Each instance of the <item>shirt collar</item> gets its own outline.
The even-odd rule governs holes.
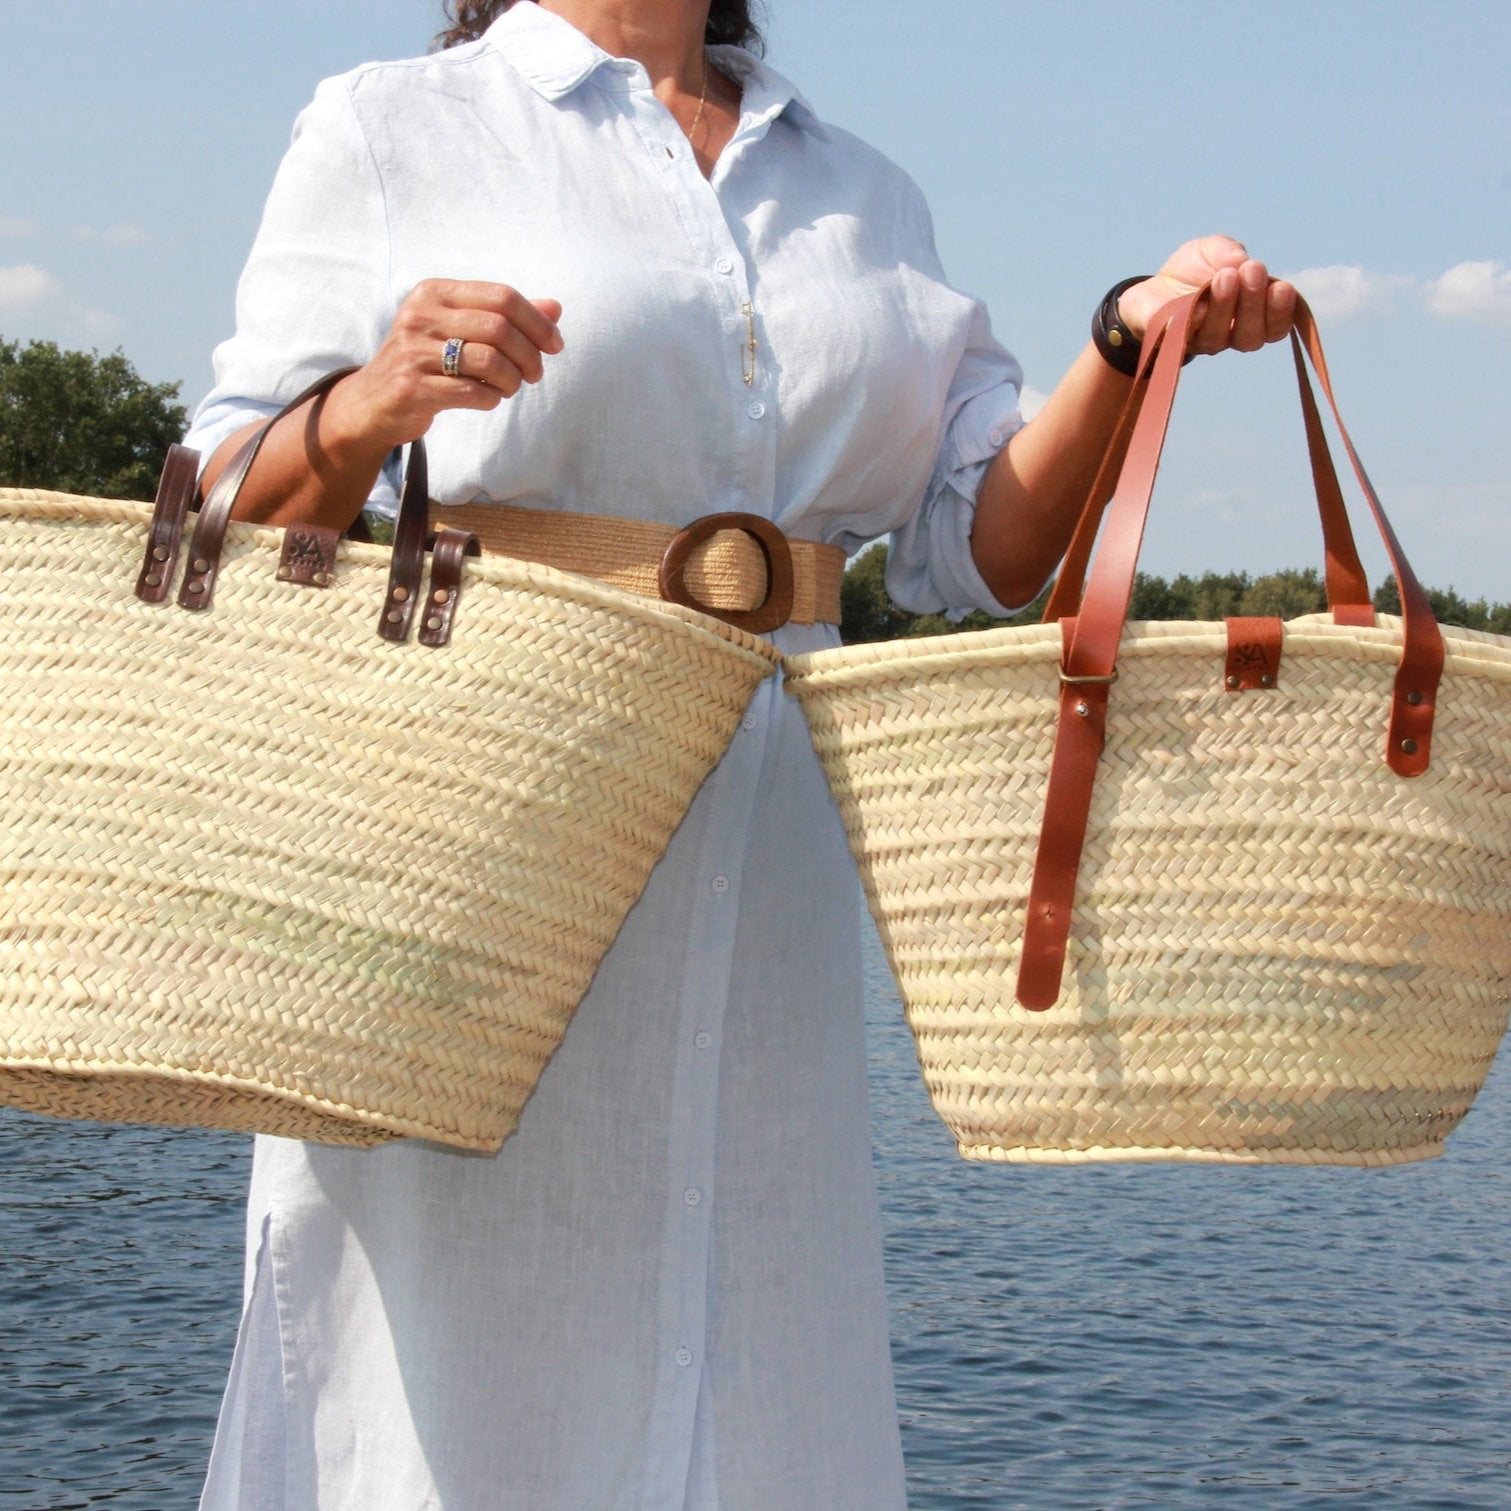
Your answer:
[[[605,82],[626,81],[616,87],[628,87],[632,76],[624,72],[622,62],[611,57],[564,19],[529,0],[516,0],[488,28],[483,39],[501,53],[540,96],[554,102],[564,97],[602,69]],[[761,127],[782,114],[822,138],[829,134],[814,111],[789,81],[745,49],[723,46],[711,49],[709,55],[718,68],[740,83],[744,94],[741,132]]]

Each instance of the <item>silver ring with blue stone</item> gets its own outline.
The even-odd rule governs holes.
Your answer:
[[[446,340],[443,347],[441,366],[444,375],[455,378],[461,376],[460,368],[464,343],[463,339],[453,337]]]

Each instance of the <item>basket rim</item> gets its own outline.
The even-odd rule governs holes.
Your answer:
[[[1036,624],[863,643],[790,655],[785,660],[785,676],[795,693],[848,684],[880,683],[895,677],[947,676],[972,665],[1059,662],[1063,637],[1059,624]],[[1401,648],[1400,616],[1379,614],[1376,626],[1339,626],[1325,613],[1300,616],[1284,622],[1286,655],[1347,654],[1364,659],[1399,661]],[[1120,657],[1204,653],[1221,657],[1228,640],[1225,620],[1128,621],[1120,647]],[[1511,637],[1454,626],[1442,626],[1448,672],[1511,679]]]
[[[781,654],[767,639],[690,608],[601,583],[589,577],[492,553],[467,562],[468,582],[538,592],[565,599],[586,608],[626,615],[663,627],[676,624],[721,641],[760,660],[773,672],[782,662]],[[145,531],[152,517],[152,507],[139,501],[90,497],[51,490],[0,487],[0,523],[25,520],[65,522],[85,526],[134,525]],[[258,550],[279,551],[285,533],[281,527],[234,521],[227,528],[224,557],[227,567],[239,556]],[[392,553],[387,545],[341,539],[337,561],[354,567],[386,568]]]

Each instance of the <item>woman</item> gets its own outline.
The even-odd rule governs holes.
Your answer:
[[[1167,297],[1211,281],[1196,350],[1254,349],[1288,330],[1294,294],[1225,237],[1190,243],[1100,311],[1100,331],[1030,427],[1017,420],[1018,372],[976,304],[944,283],[921,198],[897,168],[823,121],[757,57],[745,0],[471,0],[436,55],[360,70],[321,85],[279,173],[238,297],[238,324],[192,434],[215,476],[248,430],[316,375],[357,363],[317,409],[275,428],[240,506],[253,519],[347,524],[367,502],[392,506],[394,447],[426,434],[435,496],[684,523],[736,509],[772,518],[789,536],[854,548],[890,530],[892,593],[916,611],[1006,610],[1031,598],[1060,555],[1130,379],[1114,367]],[[203,1504],[214,1511],[707,1509],[730,1511],[882,1511],[905,1504],[868,1142],[855,880],[840,828],[793,701],[767,683],[670,845],[510,1140],[494,1159],[409,1142],[361,1153],[260,1139],[254,1164],[245,1313]],[[789,623],[773,635],[784,651],[834,644],[834,625]]]

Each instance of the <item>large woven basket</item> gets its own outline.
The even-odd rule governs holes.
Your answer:
[[[1122,623],[1127,583],[1114,584],[1109,660],[1097,665],[1076,633],[1096,630],[1098,575],[1110,548],[1131,578],[1136,551],[1118,540],[1119,509],[1146,507],[1179,362],[1157,367],[1078,621],[842,649],[792,659],[786,684],[800,699],[840,807],[901,992],[932,1099],[966,1158],[1004,1161],[1179,1160],[1386,1165],[1435,1155],[1480,1088],[1506,1026],[1511,987],[1511,639],[1465,631],[1443,632],[1440,680],[1432,687],[1434,625],[1404,561],[1398,564],[1414,640],[1427,647],[1403,672],[1403,620],[1369,613],[1348,530],[1332,510],[1331,462],[1314,448],[1328,529],[1334,613],[1278,624]],[[1073,762],[1084,730],[1091,769],[1077,816]],[[1177,359],[1185,330],[1171,326],[1167,350]]]
[[[351,1145],[407,1134],[488,1151],[507,1135],[648,874],[776,656],[761,640],[709,618],[549,569],[493,556],[468,563],[460,609],[454,587],[426,591],[423,630],[436,640],[435,591],[458,616],[447,645],[378,638],[395,552],[343,541],[321,589],[277,578],[320,544],[272,529],[230,525],[208,613],[142,601],[133,591],[153,511],[144,505],[4,489],[0,494],[0,683],[7,715],[0,742],[0,1103],[67,1116],[246,1129]],[[199,545],[190,544],[187,592],[199,567]]]

